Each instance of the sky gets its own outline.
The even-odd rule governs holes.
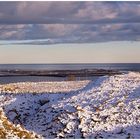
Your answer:
[[[18,2],[4,2],[0,1],[0,63],[140,63],[140,2],[112,1],[105,2],[89,1],[88,2],[84,1],[62,1],[32,2],[26,1]]]

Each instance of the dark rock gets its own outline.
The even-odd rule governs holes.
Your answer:
[[[43,99],[45,100],[39,100],[39,103],[41,106],[46,105],[44,104],[51,102],[47,99]]]

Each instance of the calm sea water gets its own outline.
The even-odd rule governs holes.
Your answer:
[[[113,69],[127,71],[140,71],[140,63],[119,63],[115,64],[109,63],[99,63],[95,64],[96,63],[92,64],[0,64],[0,69],[5,69],[12,70],[10,69],[26,70],[68,70],[85,69]]]
[[[112,69],[124,71],[140,71],[140,63],[134,64],[124,64],[120,63],[122,64],[0,64],[0,70],[10,70],[14,69],[23,70],[68,70],[85,69]],[[56,77],[32,76],[18,76],[14,77],[0,77],[0,84],[12,83],[17,82],[34,82],[57,81],[67,81],[67,78],[63,77]],[[76,80],[93,80],[99,78],[94,76],[95,77],[77,77]]]

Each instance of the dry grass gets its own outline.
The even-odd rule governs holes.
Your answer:
[[[2,87],[5,88],[2,90],[6,90],[7,92],[7,90],[12,91],[14,91],[19,88],[13,85],[9,85],[7,86]]]
[[[32,132],[30,132],[25,129],[19,125],[17,125],[17,126],[8,121],[7,117],[5,116],[3,111],[1,108],[0,113],[0,139],[15,138],[19,138],[30,139],[39,138],[39,136]]]

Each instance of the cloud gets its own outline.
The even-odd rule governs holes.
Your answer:
[[[121,2],[123,1],[118,2],[112,1],[114,2],[93,2],[91,1],[87,2],[83,1],[75,2],[66,1],[56,2],[52,1],[44,2],[30,2],[27,1],[23,2],[0,2],[0,39],[3,40],[8,39],[23,40],[32,39],[30,40],[39,39],[50,39],[43,42],[50,43],[67,43],[72,42],[70,43],[96,42],[118,40],[139,40],[140,36],[140,29],[139,31],[140,23],[140,2]]]
[[[100,24],[115,23],[140,22],[140,21],[138,17],[140,17],[140,3],[130,2],[0,2],[0,23],[3,24]]]

